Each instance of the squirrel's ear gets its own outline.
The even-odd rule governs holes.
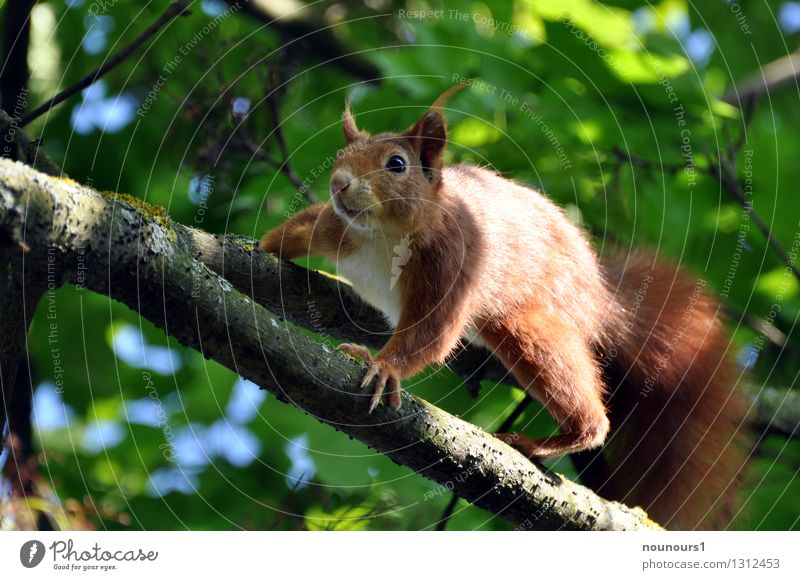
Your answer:
[[[450,97],[465,86],[465,84],[459,84],[452,87],[436,99],[431,107],[413,126],[403,133],[404,136],[412,139],[418,149],[423,170],[426,174],[431,175],[433,170],[440,170],[442,165],[442,157],[447,141],[446,121],[443,106]]]
[[[361,138],[365,138],[367,134],[362,132],[358,129],[351,111],[350,104],[350,99],[348,98],[345,105],[345,108],[342,114],[342,124],[343,132],[347,145]]]
[[[442,111],[431,109],[424,114],[413,126],[402,134],[406,137],[411,138],[413,145],[419,152],[420,163],[424,172],[429,175],[432,169],[439,170],[442,165],[442,157],[447,141],[446,121]]]

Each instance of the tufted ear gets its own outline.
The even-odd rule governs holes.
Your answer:
[[[342,128],[346,143],[349,144],[362,138],[368,137],[368,134],[359,130],[356,125],[355,120],[351,112],[350,106],[351,102],[350,98],[348,98],[345,105],[345,108],[342,114]]]
[[[447,141],[446,119],[443,108],[449,98],[464,87],[464,83],[455,85],[439,96],[430,108],[412,127],[405,131],[402,135],[412,140],[413,145],[419,153],[419,157],[422,168],[429,180],[433,181],[435,174],[442,169],[443,155]]]

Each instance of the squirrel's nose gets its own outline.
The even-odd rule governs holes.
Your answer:
[[[336,196],[337,194],[342,193],[348,189],[352,181],[347,177],[338,175],[331,179],[330,186],[332,195]]]

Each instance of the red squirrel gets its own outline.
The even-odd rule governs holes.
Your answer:
[[[426,113],[404,132],[370,135],[357,127],[348,102],[341,117],[346,147],[337,154],[330,178],[331,201],[304,209],[262,238],[259,249],[289,259],[318,254],[330,259],[361,297],[382,312],[394,329],[393,335],[375,357],[363,346],[344,344],[339,348],[369,363],[361,387],[375,385],[369,413],[385,398],[392,408],[401,406],[401,380],[416,374],[429,364],[442,364],[463,340],[484,346],[501,361],[530,396],[542,403],[559,425],[560,434],[536,440],[520,434],[498,435],[526,456],[541,459],[597,448],[606,443],[607,472],[593,474],[592,487],[605,497],[644,507],[658,521],[677,528],[723,527],[735,510],[735,491],[744,460],[745,402],[735,388],[735,368],[729,360],[730,341],[719,316],[719,304],[685,270],[642,251],[600,258],[583,231],[543,194],[486,168],[442,163],[448,137],[443,105],[462,85],[457,85],[439,97]]]

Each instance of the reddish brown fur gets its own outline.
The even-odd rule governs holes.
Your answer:
[[[733,345],[719,315],[720,306],[704,289],[705,284],[673,264],[640,251],[626,257],[618,256],[606,261],[608,281],[616,291],[617,313],[622,327],[617,326],[616,335],[622,339],[621,349],[606,344],[603,360],[609,362],[607,379],[613,390],[609,403],[614,431],[608,445],[610,461],[615,471],[608,480],[593,482],[600,492],[613,498],[645,506],[656,519],[673,527],[684,529],[724,527],[735,511],[737,489],[746,460],[747,432],[745,400],[736,389],[738,377],[729,352]]]
[[[348,254],[356,243],[351,232],[346,231],[345,225],[339,217],[335,215],[329,203],[311,206],[299,212],[279,228],[269,231],[262,239],[260,246],[262,250],[268,251],[288,260],[311,255],[335,256],[341,254]]]
[[[333,201],[309,208],[263,237],[261,248],[289,259],[312,253],[329,257],[366,300],[382,310],[396,330],[371,363],[367,381],[377,376],[376,403],[387,383],[390,403],[399,404],[397,377],[410,377],[431,363],[442,363],[464,337],[491,348],[530,395],[543,403],[559,424],[562,434],[537,441],[518,434],[505,439],[529,456],[548,457],[601,446],[610,430],[604,401],[610,397],[612,435],[610,457],[619,466],[611,477],[595,482],[602,494],[647,506],[658,519],[683,527],[720,524],[720,507],[729,507],[735,473],[744,462],[735,428],[743,418],[743,405],[733,389],[732,370],[725,356],[727,340],[712,299],[703,292],[693,299],[694,281],[673,265],[654,265],[648,255],[638,253],[625,263],[610,261],[603,267],[584,234],[544,195],[485,169],[462,165],[442,167],[442,154],[447,140],[443,108],[447,93],[405,133],[371,136],[358,129],[348,107],[342,118],[347,147],[337,155],[332,173]],[[690,330],[681,334],[666,365],[651,382],[646,379],[658,367],[662,351],[685,326]],[[630,307],[646,272],[654,277],[641,307]],[[407,170],[398,174],[384,167],[395,154],[407,161]],[[396,280],[392,267],[399,250],[409,252]],[[692,315],[684,320],[680,315],[693,298]],[[650,386],[647,398],[638,395],[645,384]],[[350,346],[348,352],[367,352]]]

